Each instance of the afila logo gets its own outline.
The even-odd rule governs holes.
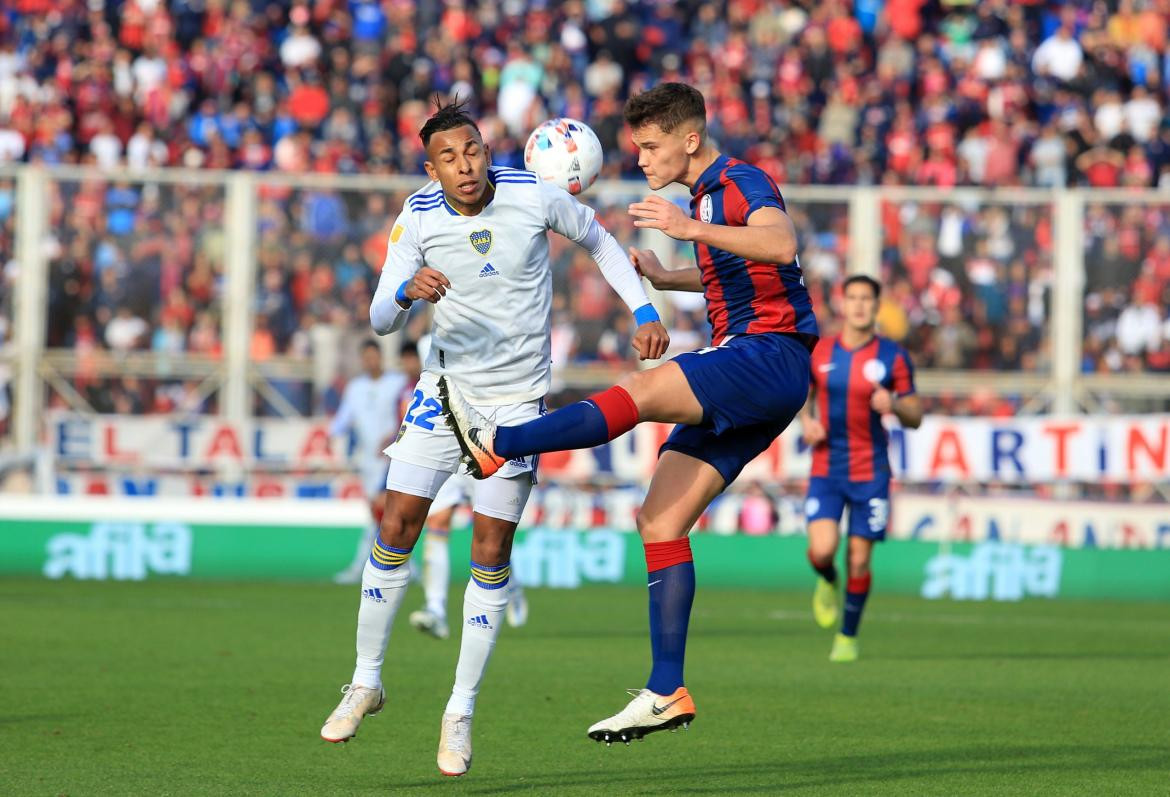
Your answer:
[[[479,278],[483,278],[500,276],[500,272],[493,267],[491,263],[487,263],[481,270],[479,273]]]
[[[474,231],[469,234],[469,240],[475,251],[482,255],[486,256],[490,250],[492,243],[492,235],[491,230],[484,230]]]

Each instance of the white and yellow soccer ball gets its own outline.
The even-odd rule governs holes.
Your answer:
[[[575,195],[587,190],[599,176],[603,163],[603,154],[600,142],[593,130],[583,122],[569,118],[556,118],[545,122],[535,129],[528,138],[524,152],[525,167],[545,180],[553,183]]]

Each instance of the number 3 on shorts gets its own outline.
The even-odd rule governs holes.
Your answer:
[[[403,419],[404,424],[411,424],[426,430],[434,430],[434,423],[430,420],[438,415],[442,409],[440,404],[435,398],[426,398],[421,390],[415,389],[412,398],[412,402]]]
[[[868,520],[868,524],[871,532],[878,533],[884,530],[887,526],[889,514],[889,500],[878,498],[871,498],[868,503],[870,512]]]

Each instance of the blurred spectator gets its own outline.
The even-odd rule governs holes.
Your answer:
[[[116,315],[110,320],[105,329],[105,340],[108,346],[114,351],[125,352],[138,348],[143,342],[149,330],[148,326],[145,320],[133,314],[129,306],[123,305],[118,308]]]

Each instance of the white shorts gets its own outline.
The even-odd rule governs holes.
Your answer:
[[[430,512],[434,513],[454,508],[464,504],[470,504],[475,493],[476,480],[471,476],[461,472],[455,472],[439,489],[432,502]]]
[[[380,497],[384,491],[390,462],[384,455],[379,454],[376,460],[364,461],[360,468],[360,475],[363,491],[369,501],[373,501]]]
[[[404,417],[396,441],[384,451],[393,461],[413,464],[434,470],[452,473],[462,470],[460,463],[462,452],[442,413],[438,396],[437,375],[424,371],[417,384],[414,397]],[[538,399],[517,404],[495,405],[472,405],[483,415],[501,425],[513,425],[522,423],[540,416],[543,410],[543,401]],[[537,458],[533,456],[509,461],[496,474],[508,478],[529,473],[534,482]]]
[[[386,489],[433,500],[428,515],[440,509],[449,508],[461,502],[465,497],[471,501],[474,513],[511,522],[518,523],[523,513],[533,484],[530,474],[523,472],[511,477],[504,477],[498,473],[482,481],[477,481],[464,474],[455,474],[393,459],[391,463],[386,482]],[[466,485],[460,482],[464,479],[471,481],[470,491],[465,493]],[[437,503],[440,498],[452,502],[443,507]],[[449,484],[455,484],[445,497],[444,492]]]

